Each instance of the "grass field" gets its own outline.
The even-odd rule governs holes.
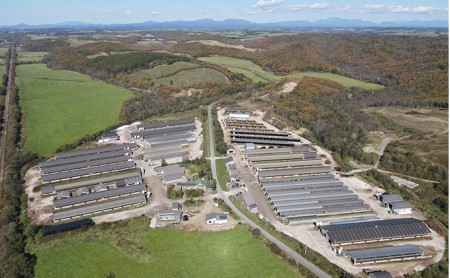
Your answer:
[[[203,82],[207,82],[217,84],[222,84],[228,82],[226,76],[220,72],[207,68],[196,68],[198,69],[186,70],[179,72],[172,76],[160,79],[155,80],[155,84],[156,83],[168,86],[173,82],[173,86],[179,87],[186,86],[194,86],[198,85]]]
[[[227,187],[228,175],[227,169],[224,160],[221,158],[217,159],[216,158],[216,162],[217,174],[218,182],[223,191],[229,191]]]
[[[257,75],[251,71],[240,68],[236,68],[230,67],[229,70],[235,73],[241,73],[245,75],[247,77],[251,79],[253,83],[264,82],[262,83],[267,83],[267,80],[264,79]]]
[[[51,155],[57,147],[70,143],[87,134],[93,133],[117,123],[120,109],[123,102],[131,96],[124,90],[97,80],[92,80],[88,76],[68,71],[57,71],[49,69],[43,64],[33,64],[31,65],[21,65],[17,67],[18,83],[20,90],[20,103],[25,115],[25,147],[34,152],[44,155]]]
[[[187,62],[175,62],[175,63],[168,65],[166,64],[157,66],[151,69],[141,70],[136,72],[129,75],[131,78],[135,78],[148,77],[152,79],[158,79],[164,76],[167,76],[176,72],[183,70],[187,70],[196,68],[200,67],[196,64]]]
[[[266,81],[276,81],[285,78],[295,81],[305,76],[312,77],[318,77],[332,80],[346,87],[359,87],[365,89],[380,89],[384,87],[377,84],[369,83],[358,80],[335,74],[330,73],[308,72],[300,72],[282,76],[278,76],[271,72],[265,70],[261,67],[251,61],[223,56],[218,56],[214,57],[204,57],[198,58],[199,60],[223,66],[233,71],[237,72],[236,69],[240,69],[242,74],[244,74],[254,82],[261,81],[258,79],[263,79]]]
[[[216,232],[184,231],[177,229],[168,228],[148,229],[148,221],[144,217],[118,223],[114,223],[109,226],[95,226],[84,232],[75,234],[56,235],[57,238],[45,243],[39,243],[32,248],[38,257],[35,273],[35,277],[104,277],[112,272],[117,277],[271,277],[298,277],[298,274],[260,242],[253,237],[245,224],[231,230]]]
[[[48,52],[24,52],[18,51],[17,54],[17,61],[20,62],[40,62],[44,56],[48,54]]]
[[[3,75],[6,71],[6,66],[1,64],[0,65],[0,76],[4,76]]]
[[[1,58],[5,57],[6,54],[8,50],[8,48],[0,48],[0,56]]]

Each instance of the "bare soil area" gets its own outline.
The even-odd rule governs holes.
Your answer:
[[[397,108],[395,107],[373,107],[364,110],[370,112],[374,112],[379,113],[391,119],[397,123],[403,126],[413,128],[424,132],[428,132],[436,134],[440,134],[448,132],[448,110],[428,109]]]
[[[256,51],[256,49],[248,48],[243,45],[228,44],[213,40],[192,40],[194,41],[189,41],[186,43],[193,43],[197,42],[205,45],[214,46],[218,46],[228,48],[239,49],[248,51],[252,52]]]
[[[27,195],[28,201],[27,203],[28,207],[28,216],[30,217],[32,224],[37,225],[42,225],[52,223],[52,216],[53,206],[51,197],[43,197],[40,191],[36,192],[33,192],[33,188],[41,184],[40,173],[38,166],[34,166],[27,171],[25,177],[25,191]]]

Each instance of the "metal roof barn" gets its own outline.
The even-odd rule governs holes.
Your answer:
[[[81,156],[92,154],[100,154],[100,153],[113,151],[120,150],[129,150],[137,148],[137,144],[135,143],[129,143],[125,144],[117,144],[104,147],[93,148],[84,150],[82,150],[67,152],[56,153],[55,156],[57,159],[62,158],[70,157]]]
[[[46,185],[41,188],[41,193],[44,194],[52,194],[50,193],[66,190],[70,190],[75,189],[80,187],[89,186],[101,183],[109,183],[121,180],[132,180],[136,182],[127,183],[130,184],[139,182],[143,181],[140,173],[135,172],[133,173],[119,174],[111,176],[86,180],[58,185]]]
[[[323,166],[319,167],[297,168],[293,169],[275,170],[268,170],[256,173],[260,177],[270,177],[285,176],[306,175],[317,174],[322,173],[326,173],[331,171],[331,168],[328,166]]]
[[[83,156],[70,157],[64,158],[55,159],[42,162],[39,163],[40,168],[43,168],[63,165],[68,164],[76,163],[80,162],[91,161],[100,159],[104,159],[114,157],[125,156],[131,154],[131,150],[118,150],[114,151],[96,154],[91,154]]]
[[[294,146],[296,142],[294,141],[283,141],[271,140],[251,139],[239,138],[233,139],[232,137],[231,142],[232,143],[251,143],[259,145],[270,145],[289,146]]]
[[[91,214],[95,213],[99,213],[105,211],[123,207],[130,206],[137,204],[141,204],[146,202],[146,197],[142,194],[137,195],[129,196],[114,199],[103,202],[98,202],[91,205],[83,206],[76,207],[72,209],[54,211],[53,216],[54,221],[58,221],[72,218]]]
[[[61,180],[74,178],[102,173],[122,170],[134,168],[136,163],[132,162],[124,162],[126,163],[121,163],[103,166],[99,166],[94,168],[81,169],[68,172],[63,172],[52,174],[42,176],[42,182],[51,182]]]
[[[300,160],[304,158],[304,155],[302,154],[276,154],[278,155],[274,155],[258,156],[249,158],[250,162],[253,163],[261,162],[266,161],[279,161],[296,160],[300,159]]]
[[[259,180],[260,184],[274,184],[288,182],[293,182],[300,181],[324,179],[324,178],[333,179],[335,178],[333,174],[329,173],[331,174],[316,175],[312,176],[298,176],[294,177],[278,178],[271,178],[267,179],[261,178]]]
[[[273,154],[290,153],[292,152],[291,147],[282,147],[278,148],[264,148],[260,149],[246,150],[245,153],[248,157],[261,156],[259,155]]]
[[[406,245],[392,246],[386,247],[365,249],[355,250],[346,250],[345,253],[350,257],[351,261],[355,264],[374,263],[394,261],[410,259],[415,259],[423,257],[423,250],[415,245],[408,244]]]
[[[273,169],[288,168],[292,168],[304,166],[315,166],[322,165],[322,160],[318,159],[314,159],[312,160],[303,160],[289,161],[283,162],[263,163],[258,163],[260,164],[253,163],[253,167],[257,170],[259,171],[263,171],[265,169]]]
[[[105,191],[91,193],[89,194],[77,196],[76,197],[54,200],[54,208],[58,208],[91,202],[100,200],[104,199],[108,199],[113,197],[117,197],[125,195],[138,193],[142,193],[147,189],[143,183],[138,185],[131,185]]]
[[[354,223],[327,225],[320,227],[321,231],[327,238],[331,244],[348,244],[358,242],[365,242],[409,238],[429,236],[431,232],[425,223],[421,220],[413,218],[402,218],[400,219],[393,219]]]
[[[158,121],[145,123],[141,124],[136,127],[138,130],[151,129],[162,128],[166,127],[183,125],[194,124],[196,119],[192,118],[187,118],[185,119],[181,119],[165,121]]]

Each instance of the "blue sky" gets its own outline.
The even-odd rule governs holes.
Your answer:
[[[410,20],[448,20],[448,0],[370,0],[338,1],[316,0],[309,1],[295,0],[200,0],[196,1],[180,0],[129,0],[125,1],[111,0],[58,0],[14,0],[0,9],[0,25],[9,25],[21,23],[34,24],[41,24],[74,21],[82,21],[92,23],[128,23],[150,21],[192,20],[207,18],[218,20],[230,18],[237,18],[257,22],[269,22],[299,20],[308,20],[313,21],[333,17],[368,20],[376,22]]]

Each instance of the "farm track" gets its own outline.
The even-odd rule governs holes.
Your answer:
[[[0,182],[3,182],[3,178],[5,158],[4,159],[5,153],[5,142],[7,135],[7,127],[9,112],[10,93],[12,82],[12,78],[14,73],[16,52],[14,45],[11,45],[10,48],[11,54],[10,56],[8,78],[8,83],[5,98],[5,107],[3,115],[3,120],[1,136],[0,145]],[[3,187],[1,192],[3,192]]]

